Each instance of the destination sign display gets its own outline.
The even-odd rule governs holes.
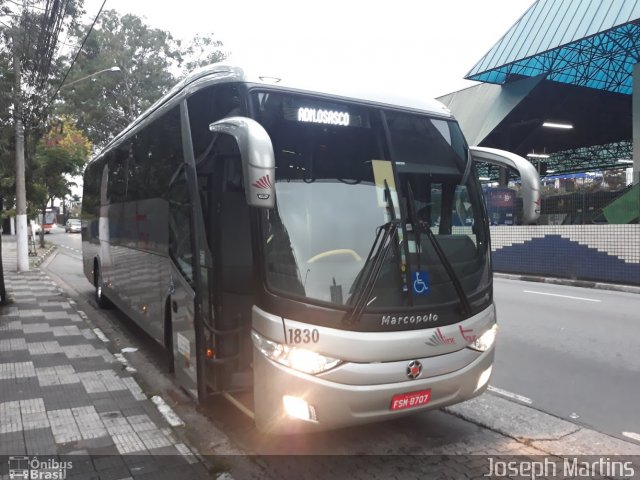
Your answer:
[[[299,97],[288,97],[283,100],[283,113],[285,120],[313,124],[342,127],[359,127],[370,128],[368,112],[365,108],[361,108],[329,102],[321,102],[309,98]]]

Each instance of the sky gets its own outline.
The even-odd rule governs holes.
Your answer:
[[[148,25],[170,31],[175,38],[188,39],[197,34],[213,34],[237,60],[274,65],[284,64],[334,78],[338,75],[376,85],[397,87],[406,93],[436,97],[473,85],[462,78],[524,13],[535,0],[338,0],[325,0],[321,2],[280,0],[258,1],[181,0],[177,2],[150,0],[106,0],[105,8],[145,17]],[[93,18],[99,10],[102,0],[85,0],[86,16]]]
[[[474,85],[463,77],[527,10],[536,0],[324,0],[320,1],[262,0],[182,0],[169,2],[165,0],[106,0],[105,9],[113,9],[121,13],[131,13],[145,18],[148,25],[168,31],[177,39],[188,40],[197,34],[212,34],[224,44],[224,48],[239,64],[269,65],[271,74],[281,65],[327,77],[327,81],[366,82],[368,88],[398,88],[404,97],[435,98]],[[104,0],[85,0],[86,19],[92,22]],[[74,193],[81,192],[82,179],[74,179],[79,184]]]

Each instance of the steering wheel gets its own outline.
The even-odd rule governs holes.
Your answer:
[[[352,249],[335,249],[331,250],[328,250],[320,253],[308,259],[306,263],[313,263],[317,261],[331,256],[338,255],[350,255],[354,261],[361,262],[362,258]]]

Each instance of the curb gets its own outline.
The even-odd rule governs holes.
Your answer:
[[[629,293],[640,294],[640,286],[624,285],[588,281],[571,279],[567,279],[551,277],[541,277],[529,275],[523,275],[513,274],[494,272],[494,278],[498,278],[550,284],[570,286],[603,290],[624,292]]]
[[[624,440],[593,429],[588,426],[567,421],[552,414],[538,410],[535,406],[527,405],[491,393],[482,395],[462,403],[446,407],[443,410],[450,414],[513,439],[550,455],[560,456],[575,455],[640,455],[640,442]]]
[[[49,247],[40,255],[36,257],[31,257],[33,261],[34,262],[29,265],[35,268],[39,267],[44,261],[52,252],[56,250],[56,245],[49,245]]]

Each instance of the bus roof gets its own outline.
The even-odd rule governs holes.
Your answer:
[[[299,69],[290,71],[265,67],[252,67],[247,68],[223,63],[218,63],[203,67],[193,72],[177,85],[173,90],[179,90],[205,76],[226,73],[225,80],[267,85],[318,94],[328,95],[347,99],[420,111],[441,116],[452,116],[450,110],[440,102],[434,99],[403,95],[404,87],[396,85],[392,88],[383,89],[371,87],[371,78],[354,79],[341,77],[338,71],[330,80],[313,75],[306,74]]]
[[[100,157],[102,153],[118,143],[147,119],[154,117],[153,113],[165,105],[175,105],[185,95],[189,96],[196,91],[214,83],[223,83],[238,82],[286,89],[303,93],[327,95],[342,99],[382,106],[404,109],[427,114],[452,118],[452,113],[445,105],[434,99],[407,96],[402,94],[402,85],[395,89],[382,90],[378,88],[372,89],[370,79],[363,78],[357,85],[352,81],[348,82],[336,74],[332,81],[302,74],[299,70],[288,73],[281,71],[272,73],[269,69],[252,67],[247,68],[225,63],[216,63],[199,68],[183,79],[107,144],[93,159]]]

